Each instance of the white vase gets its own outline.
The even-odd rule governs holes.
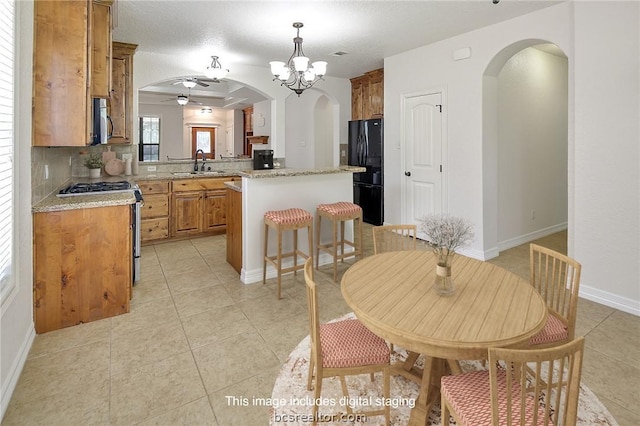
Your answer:
[[[93,169],[89,169],[89,174],[90,178],[100,178],[101,174],[101,170],[100,168],[97,168]]]

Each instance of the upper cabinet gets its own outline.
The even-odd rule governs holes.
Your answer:
[[[112,55],[113,53],[112,66],[112,88],[108,103],[108,113],[111,119],[113,126],[112,135],[108,143],[119,144],[127,144],[132,143],[133,115],[133,58],[137,45],[117,42],[113,42]]]
[[[95,97],[108,98],[111,90],[111,37],[112,25],[111,12],[112,0],[88,1],[57,1],[35,0],[34,5],[34,54],[33,77],[33,146],[83,146],[89,144],[91,139],[91,99]]]
[[[384,69],[379,69],[365,73],[365,75],[351,79],[352,89],[352,120],[358,120],[382,117],[384,112],[383,102],[384,100]]]

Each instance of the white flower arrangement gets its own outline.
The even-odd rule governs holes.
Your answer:
[[[473,226],[469,220],[464,218],[452,216],[447,214],[432,214],[424,217],[420,220],[420,229],[428,238],[427,242],[434,250],[437,254],[444,255],[453,255],[457,249],[464,247],[473,241],[474,237]]]

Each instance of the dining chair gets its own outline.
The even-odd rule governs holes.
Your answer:
[[[490,348],[488,352],[489,370],[476,371],[459,375],[443,376],[441,380],[441,424],[449,425],[449,414],[453,417],[458,425],[474,426],[485,425],[534,425],[572,426],[576,425],[584,342],[584,337],[579,337],[571,342],[551,348],[537,349],[514,349]],[[530,375],[529,369],[546,378],[544,385]]]
[[[567,256],[545,247],[535,244],[530,244],[530,283],[544,299],[549,312],[544,328],[530,339],[529,345],[537,348],[552,347],[572,340],[575,336],[575,329],[581,268],[581,264]]]
[[[344,396],[350,400],[345,377],[351,375],[370,374],[373,382],[375,373],[382,372],[383,380],[383,396],[387,401],[390,396],[390,352],[384,340],[370,331],[358,319],[350,319],[322,324],[319,321],[317,290],[317,286],[313,279],[313,259],[308,259],[304,266],[304,272],[307,291],[310,331],[311,349],[307,388],[312,390],[315,377],[314,400],[320,400],[323,380],[330,377],[339,377]],[[357,412],[347,405],[346,410],[349,415],[357,414],[367,416],[384,415],[386,426],[390,421],[390,407],[385,403],[383,408]],[[313,404],[313,425],[317,425],[318,413],[318,405]]]
[[[411,250],[417,250],[417,244],[416,237],[417,229],[416,225],[402,224],[396,225],[387,225],[372,227],[374,248],[374,254],[377,254],[390,251]]]

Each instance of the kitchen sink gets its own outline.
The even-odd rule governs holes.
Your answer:
[[[190,172],[172,172],[172,175],[180,177],[180,176],[185,177],[194,176],[199,175],[197,176],[218,175],[224,173],[223,171],[202,171],[194,172],[196,171],[192,171]]]

